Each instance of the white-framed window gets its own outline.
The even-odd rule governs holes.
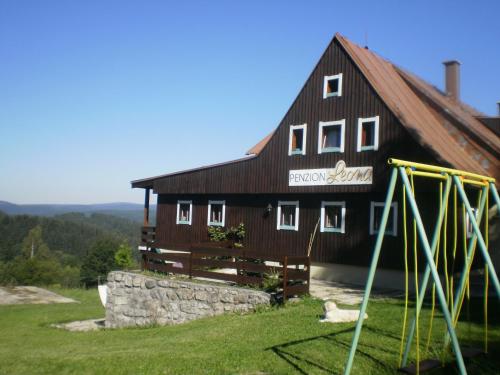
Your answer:
[[[345,216],[346,214],[345,201],[338,202],[326,201],[322,201],[321,206],[321,221],[320,232],[330,232],[345,233]]]
[[[383,211],[385,203],[383,202],[376,202],[372,201],[370,211],[370,235],[378,234],[382,218]],[[398,209],[397,202],[392,202],[390,210],[385,233],[393,236],[397,236],[397,223]]]
[[[306,153],[307,126],[307,124],[300,125],[290,125],[289,142],[289,146],[288,155],[305,155]]]
[[[191,225],[192,221],[192,201],[190,200],[178,200],[177,205],[177,211],[176,224],[184,224]]]
[[[357,150],[358,152],[370,150],[377,150],[379,142],[379,116],[368,118],[358,118],[357,139]]]
[[[278,201],[277,218],[277,230],[293,230],[298,231],[299,221],[299,201]]]
[[[344,152],[345,136],[345,119],[327,122],[319,122],[318,143],[318,154],[330,152]]]
[[[323,98],[324,99],[335,96],[342,96],[342,73],[340,73],[336,75],[326,76],[324,77]]]
[[[212,226],[225,226],[225,200],[209,200],[208,207],[208,212],[207,225]]]
[[[474,229],[471,221],[468,212],[466,214],[466,237],[469,238],[474,234]],[[477,223],[478,218],[478,214],[479,212],[477,208],[471,208]]]

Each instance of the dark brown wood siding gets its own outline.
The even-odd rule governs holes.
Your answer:
[[[384,201],[385,193],[374,192],[370,194],[343,193],[335,194],[300,194],[278,195],[270,194],[248,195],[159,195],[157,210],[157,246],[168,249],[174,249],[208,241],[207,226],[208,200],[226,200],[226,227],[236,226],[241,222],[245,224],[247,236],[244,243],[247,248],[265,252],[271,255],[305,255],[310,237],[320,216],[321,201],[346,201],[346,214],[345,233],[317,232],[312,251],[312,261],[365,266],[369,264],[376,235],[369,235],[370,215],[370,201]],[[379,266],[386,268],[401,268],[403,263],[403,235],[401,189],[397,189],[394,201],[398,202],[398,231],[396,237],[386,236]],[[299,231],[277,230],[277,204],[278,200],[299,200]],[[420,188],[421,184],[417,181],[419,200],[423,212],[422,216],[431,240],[431,230],[435,224],[437,212],[437,183],[432,186],[433,193],[429,193]],[[177,200],[193,200],[193,213],[191,225],[176,224],[176,210]],[[268,203],[274,206],[269,216],[264,215]],[[411,232],[410,220],[407,231]]]

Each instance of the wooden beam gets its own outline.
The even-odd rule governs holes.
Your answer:
[[[150,192],[150,188],[146,188],[145,191],[144,213],[144,226],[148,226],[149,224],[149,210]]]

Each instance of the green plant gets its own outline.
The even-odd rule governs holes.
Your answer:
[[[277,290],[281,283],[280,275],[279,271],[273,268],[270,272],[264,274],[263,283],[262,285],[264,290],[267,292],[273,292]]]
[[[132,267],[134,263],[131,247],[127,244],[126,243],[122,243],[119,247],[114,256],[115,261],[118,266],[123,269],[128,269]]]
[[[234,247],[239,248],[243,248],[243,241],[245,237],[246,233],[245,227],[244,223],[240,223],[237,227],[231,227],[225,230],[224,228],[217,226],[208,226],[208,233],[210,241],[219,242],[227,240],[233,241]]]
[[[210,240],[210,241],[219,242],[223,241],[227,239],[227,233],[222,227],[216,226],[209,226],[208,229],[208,233]]]

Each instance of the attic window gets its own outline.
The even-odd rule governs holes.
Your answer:
[[[319,122],[318,154],[330,152],[344,152],[345,124],[345,120],[339,120],[341,121],[323,122]]]
[[[340,74],[330,76],[326,76],[324,77],[324,81],[323,98],[325,99],[329,97],[338,96],[342,96],[342,73],[338,73]]]
[[[290,126],[289,143],[289,150],[288,155],[305,155],[306,151],[306,147],[307,125],[305,124],[301,125],[294,125]]]
[[[179,200],[177,203],[177,217],[176,224],[184,224],[191,225],[192,213],[192,201]]]
[[[221,201],[209,200],[208,209],[208,214],[207,225],[212,226],[225,226],[225,201]]]
[[[299,209],[299,201],[278,201],[277,220],[277,230],[293,230],[298,231]]]
[[[359,118],[358,121],[357,147],[357,151],[377,150],[379,141],[379,116],[368,118]]]

